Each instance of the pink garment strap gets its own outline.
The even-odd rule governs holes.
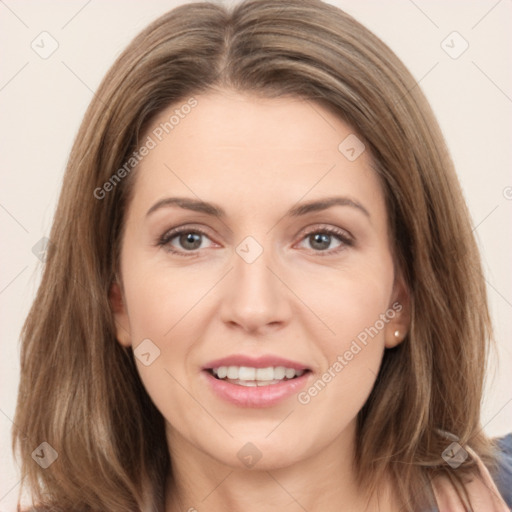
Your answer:
[[[433,489],[439,512],[511,512],[498,490],[489,472],[478,455],[471,448],[466,445],[465,449],[477,464],[478,472],[474,474],[472,478],[463,485],[454,479],[443,477],[436,478],[433,482]]]

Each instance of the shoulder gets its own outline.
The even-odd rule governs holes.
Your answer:
[[[512,507],[512,432],[502,437],[494,439],[498,452],[498,468],[494,478],[496,485],[508,507]]]

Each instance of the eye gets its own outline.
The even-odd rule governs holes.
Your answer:
[[[185,227],[175,228],[168,231],[161,236],[157,243],[157,245],[162,247],[169,252],[179,255],[186,256],[193,256],[197,250],[206,248],[202,244],[204,238],[209,238],[205,232],[197,228]],[[177,244],[179,248],[175,248]]]
[[[317,227],[308,231],[307,231],[303,239],[301,240],[309,242],[311,248],[314,252],[323,253],[322,256],[337,253],[347,247],[353,246],[353,240],[347,232],[338,228],[330,227]],[[338,245],[333,249],[331,247],[333,240],[338,241]]]
[[[197,251],[204,249],[203,242],[205,238],[210,240],[209,236],[203,230],[193,227],[185,227],[174,228],[164,233],[157,241],[157,245],[164,248],[167,251],[176,255],[188,257],[197,255]],[[354,245],[354,241],[348,233],[341,229],[328,226],[315,226],[315,228],[307,231],[302,240],[308,242],[312,251],[322,256],[332,255]],[[336,248],[331,247],[333,240],[339,242]]]

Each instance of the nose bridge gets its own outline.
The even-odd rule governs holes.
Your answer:
[[[239,303],[244,304],[255,311],[269,309],[273,300],[275,300],[279,292],[276,288],[275,278],[267,267],[272,267],[272,251],[268,244],[268,240],[265,240],[265,246],[252,236],[248,236],[236,247],[235,264],[235,281],[234,285],[238,296]]]
[[[253,330],[268,324],[285,321],[286,315],[286,292],[282,284],[274,274],[274,256],[266,238],[265,246],[252,236],[247,236],[236,246],[233,261],[234,267],[229,285],[229,292],[225,298],[223,308],[224,321],[234,322],[249,330]]]

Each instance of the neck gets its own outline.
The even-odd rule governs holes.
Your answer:
[[[251,469],[229,466],[206,454],[169,427],[168,434],[172,468],[168,481],[165,512],[195,512],[206,509],[211,512],[223,512],[227,510],[234,512],[295,512],[302,509],[311,512],[353,512],[377,510],[384,512],[398,509],[388,484],[371,497],[358,488],[354,475],[353,461],[354,455],[355,425],[351,425],[334,440],[308,457],[279,466],[258,468],[258,463]]]

